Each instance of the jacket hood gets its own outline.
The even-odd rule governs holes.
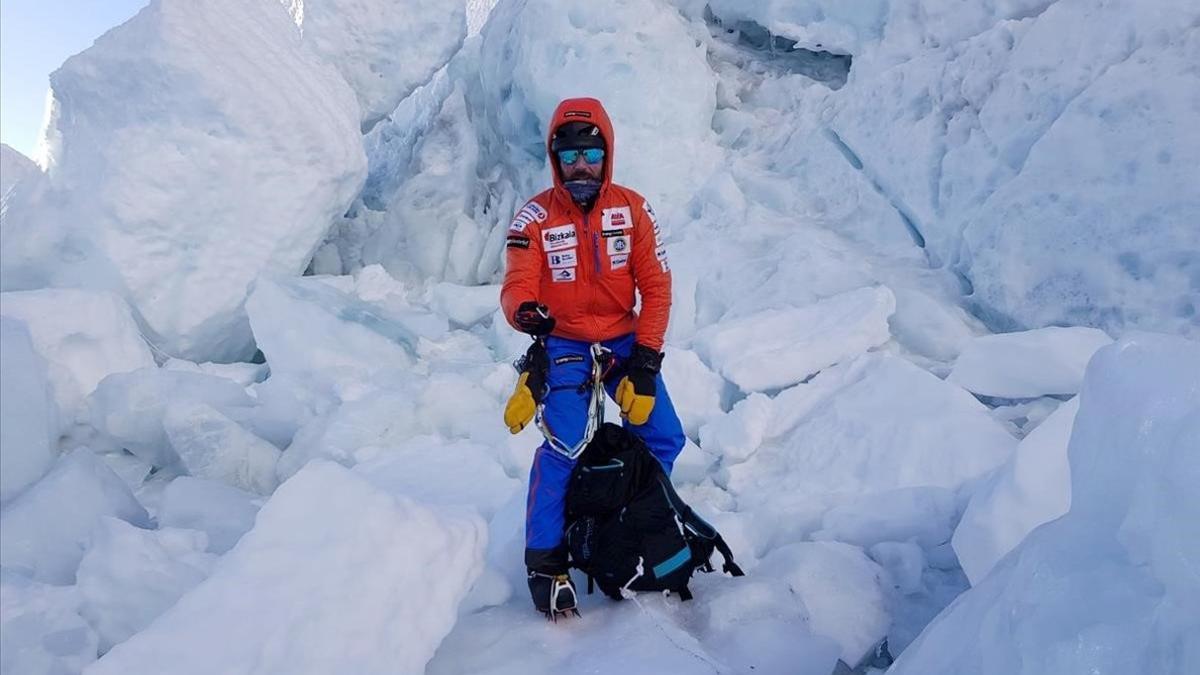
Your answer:
[[[612,182],[612,170],[615,151],[615,140],[610,118],[600,101],[594,98],[585,97],[565,99],[557,106],[547,133],[546,147],[555,187],[565,189],[557,165],[557,159],[551,149],[551,145],[556,129],[569,122],[588,122],[598,127],[607,147],[606,148],[603,171],[602,190]]]

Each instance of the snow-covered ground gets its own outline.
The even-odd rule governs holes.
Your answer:
[[[1200,412],[1200,126],[1200,8],[1187,0],[862,1],[740,2],[689,0],[396,2],[389,0],[159,0],[58,70],[40,161],[47,173],[3,147],[0,493],[0,673],[834,673],[881,673],[897,655],[896,673],[1200,673],[1200,552],[1189,529],[1198,519]],[[520,202],[549,183],[544,129],[558,99],[581,94],[604,100],[616,126],[616,179],[649,196],[670,250],[675,295],[663,370],[689,440],[673,475],[683,497],[725,534],[747,577],[698,576],[692,603],[645,593],[630,603],[583,595],[581,618],[549,624],[530,609],[522,561],[525,482],[538,431],[509,436],[499,417],[527,339],[509,329],[497,308],[504,230]]]

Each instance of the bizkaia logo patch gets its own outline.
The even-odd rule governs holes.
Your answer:
[[[615,255],[610,257],[610,270],[616,270],[621,269],[627,266],[628,260],[628,255]]]
[[[618,232],[622,231],[628,228],[632,225],[632,218],[629,207],[608,208],[602,211],[602,229],[606,234],[613,231]]]
[[[548,266],[552,269],[571,267],[577,266],[577,252],[574,250],[563,251],[563,252],[547,254]]]
[[[576,268],[565,268],[561,269],[552,270],[552,280],[555,282],[572,282],[576,280]]]
[[[524,206],[516,215],[510,225],[509,230],[515,232],[523,232],[528,225],[534,222],[542,223],[548,218],[548,212],[539,204],[535,201],[531,201]]]
[[[576,229],[574,224],[569,223],[567,224],[545,229],[542,234],[543,242],[543,247],[546,252],[576,247],[577,243]]]
[[[607,239],[607,253],[610,255],[625,254],[629,252],[630,246],[630,236],[618,236],[616,237],[611,237]]]

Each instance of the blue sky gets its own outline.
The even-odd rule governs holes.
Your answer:
[[[149,0],[0,0],[0,140],[29,156],[33,151],[41,124],[49,76],[66,58],[87,48],[100,35],[131,17],[147,4]]]

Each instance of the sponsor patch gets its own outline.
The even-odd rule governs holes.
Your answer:
[[[575,267],[577,264],[577,253],[575,249],[554,253],[547,253],[548,266],[553,269],[569,267]]]
[[[531,243],[529,237],[511,235],[507,237],[506,244],[506,248],[513,248],[528,249]]]
[[[659,260],[661,268],[664,273],[670,271],[669,265],[666,259]]]
[[[656,258],[661,261],[666,260],[667,256],[666,249],[661,247],[655,250],[655,254]]]
[[[552,280],[555,282],[573,282],[576,278],[576,268],[564,268],[560,269],[552,270]]]
[[[567,224],[545,229],[542,233],[542,238],[544,243],[543,247],[547,252],[570,248],[574,248],[577,244],[577,239],[575,225],[571,223]]]
[[[591,113],[587,111],[575,110],[571,110],[565,112],[563,116],[565,118],[578,117],[587,118],[591,118]]]
[[[584,361],[584,356],[580,354],[568,354],[555,358],[553,361],[554,365],[562,365],[567,363],[580,362]]]
[[[615,208],[604,209],[602,213],[602,229],[605,233],[605,236],[610,236],[607,232],[619,232],[628,228],[632,225],[632,218],[629,207],[619,207]]]
[[[548,218],[548,213],[541,205],[536,202],[531,201],[524,206],[516,215],[510,225],[509,230],[515,232],[523,232],[528,225],[534,222],[542,223]]]
[[[630,236],[616,236],[607,239],[607,252],[610,256],[620,254],[628,254],[630,247]]]
[[[617,270],[627,266],[628,259],[628,255],[615,255],[610,257],[610,270]]]
[[[657,230],[657,219],[655,214],[652,208],[649,204],[648,201],[644,201],[642,209],[646,212],[652,223],[656,224],[656,232]]]

